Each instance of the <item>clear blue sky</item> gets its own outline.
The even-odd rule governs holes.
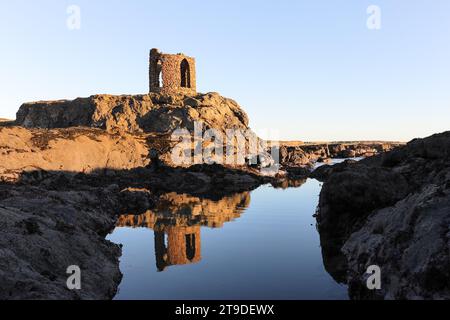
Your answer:
[[[450,0],[305,0],[275,1],[211,0],[171,1],[71,0],[10,1],[0,0],[0,117],[13,118],[22,101],[71,98],[99,93],[121,94],[146,93],[148,89],[148,53],[153,46],[170,53],[182,52],[196,57],[198,89],[202,92],[216,91],[239,102],[251,117],[251,127],[263,135],[269,130],[278,131],[280,138],[294,140],[334,140],[379,139],[407,140],[450,129]],[[71,31],[66,26],[68,6],[73,4],[81,7],[81,30]],[[366,11],[371,3],[381,8],[381,30],[369,30],[365,24],[369,16]]]

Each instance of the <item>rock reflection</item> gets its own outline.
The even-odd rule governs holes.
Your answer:
[[[280,189],[285,190],[291,188],[299,188],[304,185],[307,181],[307,178],[304,178],[300,179],[290,179],[280,180],[271,184],[276,189]]]
[[[154,229],[156,264],[158,271],[164,271],[167,267],[175,265],[183,265],[200,262],[201,258],[201,227],[220,228],[226,223],[234,220],[240,217],[250,203],[250,192],[244,192],[216,200],[202,198],[184,194],[168,193],[161,196],[155,208],[140,215],[123,215],[119,217],[117,227],[146,228]]]
[[[332,235],[326,232],[319,229],[320,240],[323,262],[325,269],[336,282],[341,284],[345,284],[347,280],[347,260],[341,250],[342,244],[342,239]]]

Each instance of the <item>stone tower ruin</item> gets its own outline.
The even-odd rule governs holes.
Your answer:
[[[196,263],[202,260],[201,251],[201,225],[195,226],[171,226],[157,227],[154,229],[155,245],[155,253],[156,263],[158,271],[163,271],[168,267],[178,265],[184,265]]]
[[[196,82],[195,59],[181,54],[166,54],[162,53],[157,49],[152,49],[150,52],[149,66],[150,92],[169,94],[175,94],[196,95]]]

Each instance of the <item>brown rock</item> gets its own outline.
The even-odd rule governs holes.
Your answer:
[[[148,149],[144,141],[128,134],[114,135],[98,129],[83,129],[79,128],[46,130],[38,129],[30,130],[16,127],[0,128],[0,175],[8,176],[26,171],[36,171],[40,170],[51,171],[82,172],[88,173],[99,169],[129,169],[149,165],[148,154]]]

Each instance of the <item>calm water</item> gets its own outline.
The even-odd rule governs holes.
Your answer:
[[[124,276],[116,299],[341,299],[348,299],[346,287],[335,282],[324,268],[319,236],[313,217],[318,201],[321,185],[317,180],[308,180],[298,188],[280,189],[264,186],[252,192],[241,193],[216,201],[184,195],[166,194],[162,203],[155,209],[139,216],[125,215],[121,217],[118,226],[108,239],[116,243],[124,244],[120,267]]]

